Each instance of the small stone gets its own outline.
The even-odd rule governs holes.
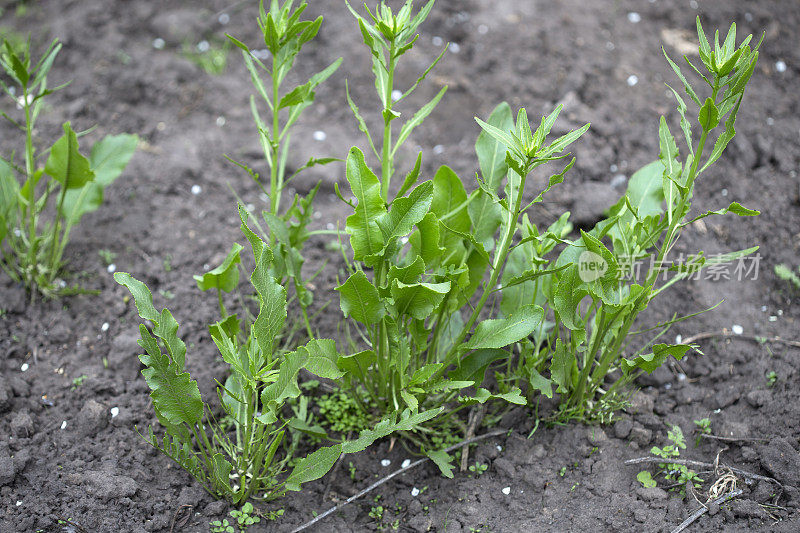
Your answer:
[[[206,515],[213,516],[217,516],[222,514],[226,510],[227,504],[223,501],[215,501],[210,503],[206,506],[204,511]]]
[[[654,401],[652,397],[640,391],[638,391],[631,396],[629,404],[625,409],[629,414],[653,414]]]
[[[78,435],[85,437],[92,437],[108,425],[109,415],[107,408],[94,400],[90,399],[85,403],[78,416]]]
[[[110,413],[112,418],[114,418],[119,415],[119,407],[115,407],[117,406],[110,408]]]
[[[755,408],[759,408],[766,404],[771,400],[772,394],[769,390],[755,390],[747,393],[746,399],[749,405]]]
[[[13,418],[11,422],[11,433],[18,438],[28,438],[32,436],[34,432],[34,426],[33,421],[27,412],[18,412]]]
[[[416,488],[418,487],[413,487],[411,491],[411,496],[413,497],[417,497],[420,493],[420,489]]]
[[[633,74],[628,77],[626,81],[627,85],[631,87],[635,86],[638,82],[638,76],[637,76]]]
[[[785,62],[781,60],[780,60],[775,63],[775,70],[780,73],[782,73],[786,71],[787,70],[787,66]]]
[[[402,468],[404,469],[409,467],[411,463],[410,459],[406,459],[402,462],[401,467]]]
[[[737,324],[734,324],[732,327],[732,332],[737,335],[739,335],[743,334],[744,330],[742,326]]]
[[[511,487],[509,486],[504,488],[500,491],[505,495],[509,495],[511,491]]]
[[[380,463],[382,467],[387,467],[391,464],[391,460],[387,459],[383,459]]]
[[[633,422],[629,419],[621,419],[615,423],[614,428],[615,436],[618,438],[623,439],[627,438],[630,434],[633,427]]]
[[[20,369],[22,372],[26,372],[29,368],[29,364],[27,363],[23,363],[20,368]]]
[[[635,12],[629,12],[627,15],[628,21],[634,24],[635,24],[641,21],[641,16],[639,13]]]
[[[191,193],[194,195],[198,195],[202,192],[202,188],[200,185],[194,184],[196,185],[192,185],[191,189]]]
[[[318,130],[313,132],[312,136],[315,141],[321,142],[326,140],[327,136],[327,135],[324,131]]]
[[[630,434],[630,439],[634,442],[636,442],[639,446],[644,447],[648,445],[651,442],[653,433],[652,430],[646,428],[635,422]]]
[[[106,502],[110,500],[133,496],[137,490],[137,484],[132,478],[103,471],[87,471],[81,475],[79,481],[83,484],[87,486],[87,492],[91,495],[100,498],[101,501]]]

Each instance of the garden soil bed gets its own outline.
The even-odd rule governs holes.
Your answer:
[[[661,113],[676,123],[673,101],[664,84],[676,82],[659,48],[678,58],[682,40],[691,39],[698,9],[707,30],[736,21],[740,34],[766,32],[761,58],[739,116],[738,133],[726,156],[697,185],[695,209],[717,209],[735,199],[763,213],[755,219],[712,218],[687,229],[676,253],[719,252],[761,245],[758,279],[687,281],[647,313],[645,324],[725,302],[713,311],[674,327],[669,336],[743,329],[744,335],[698,339],[702,351],[642,379],[630,407],[607,426],[540,426],[529,439],[535,420],[533,410],[510,410],[498,424],[510,432],[475,445],[470,457],[490,466],[482,476],[444,479],[430,462],[409,471],[312,527],[316,531],[371,531],[382,523],[369,515],[372,506],[384,506],[382,527],[410,531],[670,531],[701,505],[692,496],[641,487],[635,477],[642,467],[622,464],[665,444],[668,426],[679,424],[690,442],[682,457],[708,462],[716,460],[782,482],[784,490],[766,480],[743,486],[743,495],[695,521],[688,531],[798,531],[800,498],[800,348],[748,340],[747,335],[800,339],[800,294],[772,274],[775,263],[800,263],[800,203],[797,172],[800,155],[799,75],[800,4],[791,0],[710,2],[623,0],[584,1],[439,0],[399,78],[405,84],[439,52],[439,40],[455,44],[419,94],[418,103],[447,83],[451,89],[399,158],[404,170],[421,148],[426,176],[446,162],[469,184],[477,166],[472,147],[478,131],[473,115],[485,117],[502,99],[537,116],[560,101],[566,106],[557,131],[592,121],[592,129],[573,149],[579,160],[564,186],[552,191],[533,218],[545,224],[567,209],[582,226],[592,225],[618,196],[622,178],[658,155],[657,122]],[[15,16],[15,2],[5,2],[0,27],[32,35],[38,46],[57,36],[64,44],[49,83],[73,82],[53,97],[36,133],[42,140],[53,139],[66,119],[78,130],[99,125],[89,138],[121,132],[138,133],[143,143],[122,177],[106,192],[106,203],[73,232],[66,254],[75,282],[100,293],[29,305],[24,291],[3,278],[0,285],[0,531],[184,532],[208,531],[210,521],[227,516],[230,507],[207,496],[187,474],[149,447],[136,433],[156,422],[137,358],[137,315],[97,252],[102,248],[114,252],[116,270],[131,272],[152,287],[158,305],[171,307],[189,348],[187,366],[207,399],[225,372],[204,326],[216,319],[216,299],[197,290],[191,275],[221,261],[239,234],[235,200],[229,185],[248,203],[261,206],[258,188],[222,157],[224,153],[264,170],[249,108],[250,82],[238,53],[231,53],[224,76],[211,76],[180,54],[182,45],[232,34],[257,48],[256,2],[174,1],[28,1],[25,16]],[[352,144],[364,144],[344,100],[344,79],[363,111],[376,107],[367,54],[354,22],[341,0],[312,0],[309,12],[326,16],[321,32],[297,61],[298,75],[309,75],[344,54],[344,66],[317,92],[317,100],[296,131],[294,167],[312,155],[343,157]],[[263,508],[286,510],[282,518],[250,527],[249,531],[288,531],[399,467],[410,454],[387,440],[347,460],[335,473]],[[299,178],[293,186],[303,192],[322,179],[314,228],[342,224],[346,213],[333,191],[334,182],[343,183],[343,167],[332,165]],[[329,261],[316,280],[317,307],[331,295],[342,266],[323,238],[313,238],[306,252],[309,273]],[[710,417],[714,435],[764,440],[724,441],[704,439],[694,447],[693,420]],[[313,323],[322,336],[337,335],[336,302]],[[18,147],[16,134],[5,122],[0,129],[2,153]],[[166,42],[163,51],[152,46],[157,37]],[[778,378],[770,387],[766,375],[772,371]]]

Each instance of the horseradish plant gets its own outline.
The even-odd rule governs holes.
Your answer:
[[[7,158],[0,157],[0,266],[12,279],[25,285],[33,298],[37,292],[49,297],[67,294],[81,289],[66,289],[66,284],[58,279],[64,269],[63,254],[73,228],[86,213],[96,210],[103,202],[103,190],[121,174],[135,151],[138,141],[135,135],[108,136],[93,145],[88,158],[79,152],[78,135],[67,121],[63,126],[63,135],[48,149],[37,153],[33,140],[33,132],[45,97],[64,86],[48,88],[47,76],[62,45],[54,40],[39,60],[33,63],[29,41],[22,50],[17,50],[4,39],[0,53],[0,63],[11,84],[0,78],[0,87],[22,113],[22,119],[15,119],[4,111],[1,115],[24,134],[23,162],[15,161],[14,154]],[[52,198],[55,204],[52,218],[45,216]]]
[[[123,272],[114,274],[114,279],[132,293],[140,317],[152,325],[140,324],[140,345],[146,352],[138,357],[145,367],[143,371],[158,420],[165,432],[161,440],[151,428],[145,440],[185,469],[211,494],[238,504],[250,499],[273,499],[291,491],[298,491],[303,483],[319,478],[331,468],[342,453],[353,453],[363,450],[375,440],[396,431],[407,430],[437,414],[433,412],[412,415],[406,412],[399,423],[389,417],[371,430],[362,432],[356,440],[341,442],[302,458],[294,458],[300,435],[292,430],[315,432],[308,416],[287,416],[287,404],[300,397],[297,376],[301,368],[321,377],[333,379],[340,377],[332,341],[314,340],[288,354],[277,350],[287,313],[286,289],[273,278],[274,252],[248,225],[248,214],[240,205],[241,229],[252,249],[256,265],[249,280],[257,293],[259,310],[254,322],[244,332],[236,313],[208,327],[210,334],[230,372],[224,385],[219,384],[217,391],[223,415],[234,424],[232,432],[202,398],[197,384],[185,370],[186,346],[178,335],[178,323],[168,309],[158,310],[154,307],[151,293],[144,283]],[[205,277],[210,284],[213,276],[232,276],[236,265],[232,263]],[[288,476],[284,475],[293,458],[296,464]]]
[[[692,103],[697,106],[695,125],[701,135],[695,142],[686,102],[672,87],[687,148],[685,157],[680,158],[678,146],[663,116],[659,125],[660,158],[633,174],[625,195],[611,208],[609,216],[574,241],[563,241],[563,221],[542,233],[528,220],[520,227],[523,238],[513,252],[519,255],[512,264],[530,266],[523,272],[507,270],[505,285],[517,284],[515,291],[504,291],[502,309],[514,309],[524,302],[541,305],[555,323],[543,324],[541,330],[521,343],[520,376],[531,392],[538,391],[552,398],[554,385],[561,398],[559,418],[605,419],[619,403],[622,387],[642,371],[652,372],[670,356],[680,359],[695,345],[655,343],[671,324],[689,317],[676,318],[642,331],[631,331],[636,319],[654,298],[680,280],[692,277],[711,264],[736,260],[755,251],[756,247],[711,258],[700,252],[689,261],[669,256],[682,230],[693,222],[709,216],[730,213],[749,217],[759,214],[734,202],[722,209],[689,216],[695,181],[720,157],[735,133],[734,124],[745,90],[758,58],[758,46],[750,48],[751,35],[736,48],[734,23],[722,45],[717,31],[712,49],[697,18],[699,53],[704,73],[685,56],[685,61],[708,86],[703,98],[682,73],[681,69],[664,53]],[[559,241],[567,245],[556,258],[544,258]],[[636,279],[636,263],[642,261],[646,266],[643,279]],[[635,342],[639,335],[656,330],[660,331],[641,342]],[[510,156],[515,150],[513,142],[502,141]],[[709,143],[721,128],[711,149]]]
[[[544,310],[538,305],[523,305],[505,318],[481,320],[490,310],[490,303],[525,211],[543,198],[541,193],[529,205],[521,202],[531,173],[546,162],[566,157],[563,150],[586,130],[588,125],[547,144],[546,138],[561,108],[541,120],[539,127],[532,131],[525,110],[519,111],[515,125],[509,106],[500,105],[486,123],[479,121],[484,130],[475,144],[482,175],[474,192],[468,195],[459,176],[443,165],[431,180],[420,180],[421,153],[394,197],[390,195],[390,184],[396,173],[395,155],[411,133],[431,112],[447,90],[443,87],[434,98],[406,119],[395,137],[394,124],[401,121],[400,106],[443,56],[444,50],[399,98],[393,98],[395,74],[399,60],[417,41],[416,31],[433,7],[433,0],[415,14],[410,0],[396,14],[382,2],[366,19],[353,10],[365,43],[371,51],[383,126],[383,137],[376,140],[349,94],[348,101],[372,151],[380,162],[378,172],[371,170],[359,148],[351,148],[346,163],[346,175],[354,202],[338,195],[354,209],[346,222],[352,256],[347,258],[348,277],[337,289],[342,311],[355,328],[363,349],[337,356],[341,387],[352,390],[351,398],[361,399],[360,388],[366,391],[376,411],[363,407],[375,420],[395,413],[446,414],[430,423],[441,426],[456,420],[452,415],[465,406],[495,398],[525,404],[518,387],[496,396],[481,386],[488,365],[507,354],[501,350],[531,335],[541,324]],[[447,458],[432,448],[429,436],[434,429],[416,424],[404,435],[422,447],[451,476]],[[571,163],[550,179],[550,185],[562,180]],[[513,140],[514,150],[507,154],[503,141]]]
[[[311,159],[287,177],[287,162],[290,151],[291,129],[303,112],[315,100],[315,89],[335,72],[341,63],[341,57],[304,83],[288,91],[282,88],[301,48],[316,36],[322,23],[322,16],[312,20],[299,20],[308,5],[304,2],[294,9],[294,0],[286,0],[282,5],[276,0],[271,0],[270,11],[265,11],[263,1],[259,5],[258,24],[270,57],[269,67],[256,57],[244,43],[229,35],[229,39],[242,50],[245,63],[258,96],[269,112],[271,120],[265,122],[256,96],[251,96],[250,105],[269,172],[269,182],[266,186],[259,175],[245,164],[229,159],[247,172],[268,198],[269,206],[262,214],[270,235],[269,241],[276,254],[272,272],[284,283],[291,280],[300,306],[303,320],[309,337],[313,337],[307,313],[313,297],[303,281],[301,271],[304,259],[301,253],[303,245],[309,236],[307,226],[313,214],[311,204],[318,190],[318,184],[304,198],[296,194],[287,209],[281,210],[281,196],[288,183],[304,169],[336,161],[331,158]],[[268,73],[269,83],[262,81],[262,73]],[[261,229],[256,220],[255,225]]]

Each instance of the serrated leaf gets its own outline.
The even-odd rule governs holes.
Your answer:
[[[299,460],[289,476],[285,482],[285,488],[289,491],[300,491],[302,484],[318,479],[326,474],[334,465],[342,453],[342,444],[337,444],[333,446],[321,448]]]
[[[441,283],[426,283],[420,282],[411,284],[407,284],[395,279],[390,288],[392,296],[395,301],[395,306],[399,316],[408,315],[419,320],[423,320],[429,316],[433,311],[440,304],[444,297],[450,290],[451,285],[449,281]]]
[[[687,351],[695,347],[694,345],[684,344],[676,344],[672,345],[666,344],[657,344],[653,346],[653,352],[649,354],[642,354],[633,359],[622,359],[621,364],[622,369],[627,373],[636,368],[642,369],[648,373],[651,373],[662,365],[670,355],[679,361],[684,357]]]
[[[435,451],[427,451],[426,454],[431,460],[440,470],[443,476],[452,479],[454,466],[452,463],[452,456],[441,450]]]
[[[380,216],[376,221],[383,235],[383,241],[388,245],[394,239],[410,233],[414,225],[421,221],[428,211],[431,205],[434,187],[430,181],[426,181],[415,188],[408,197],[396,198],[392,204],[390,211]]]
[[[385,244],[383,234],[377,222],[380,217],[386,213],[386,207],[381,194],[381,186],[377,177],[366,165],[363,154],[358,148],[353,147],[350,151],[346,164],[346,174],[353,194],[358,202],[354,213],[346,218],[346,230],[351,236],[350,241],[353,252],[353,258],[360,261],[366,257],[380,252]]]
[[[344,372],[339,369],[337,363],[340,356],[336,350],[335,345],[335,341],[330,339],[316,339],[308,342],[305,346],[298,348],[298,352],[305,352],[306,361],[305,368],[311,373],[323,378],[332,379],[337,379],[343,376]]]

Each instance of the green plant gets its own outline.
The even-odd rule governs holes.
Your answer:
[[[140,317],[152,323],[152,330],[140,323],[140,345],[146,352],[138,357],[146,368],[142,372],[151,391],[150,395],[159,422],[166,432],[160,441],[151,428],[145,440],[187,470],[211,495],[239,504],[253,498],[267,500],[276,498],[288,491],[298,491],[303,483],[319,478],[331,469],[341,454],[361,451],[377,439],[424,422],[437,413],[403,413],[399,417],[389,417],[351,441],[343,441],[318,450],[303,458],[294,458],[299,440],[293,436],[304,432],[323,437],[321,429],[311,426],[306,404],[301,397],[293,417],[286,416],[285,406],[301,396],[296,377],[301,368],[321,377],[332,379],[341,377],[332,340],[313,340],[289,354],[276,351],[287,315],[286,290],[271,276],[272,249],[247,225],[248,213],[240,204],[241,229],[251,246],[256,265],[249,279],[257,294],[259,312],[245,329],[237,314],[223,313],[223,319],[209,326],[209,332],[223,359],[228,364],[230,373],[223,386],[219,381],[217,391],[224,417],[221,422],[202,399],[197,384],[185,370],[186,346],[178,335],[178,323],[168,309],[156,310],[147,286],[123,271],[115,273],[114,279],[129,290],[133,297]],[[227,266],[208,273],[196,281],[222,290],[230,284],[235,285],[239,278],[233,260],[226,259]],[[226,419],[233,422],[233,436],[227,429]],[[288,477],[282,475],[291,464],[295,465]],[[293,439],[283,439],[287,430],[292,430]],[[237,258],[242,247],[238,244],[233,246]]]
[[[117,256],[117,254],[107,249],[98,250],[98,254],[102,260],[106,267],[112,264]]]
[[[774,266],[774,271],[777,277],[782,280],[788,283],[791,283],[795,288],[800,290],[800,271],[800,267],[797,268],[797,273],[794,272],[792,268],[784,264],[779,264]]]
[[[211,75],[221,75],[225,70],[227,66],[227,60],[230,50],[231,42],[227,40],[220,42],[213,40],[211,42],[203,40],[195,46],[185,42],[182,47],[182,55]]]
[[[476,462],[468,467],[470,472],[474,473],[477,477],[479,477],[488,470],[488,464],[479,462],[480,461],[474,461]]]
[[[683,465],[668,463],[659,463],[660,472],[664,475],[665,479],[674,482],[674,487],[679,487],[682,495],[684,492],[684,487],[687,482],[691,482],[695,488],[698,488],[703,481],[694,471]],[[654,446],[651,450],[652,454],[665,459],[674,459],[679,457],[682,449],[686,449],[686,445],[683,433],[679,426],[673,425],[668,432],[668,439],[673,443],[660,448]]]
[[[348,462],[348,468],[349,474],[351,481],[355,481],[356,477],[356,468],[352,462]]]
[[[378,522],[381,522],[383,518],[384,508],[381,506],[374,506],[370,508],[369,516],[374,519]]]
[[[65,86],[48,88],[47,76],[61,47],[57,40],[52,42],[39,60],[33,63],[30,41],[20,51],[4,38],[0,52],[0,65],[13,83],[9,85],[0,79],[0,87],[22,112],[22,119],[15,119],[5,112],[1,115],[24,134],[24,163],[15,162],[13,157],[0,159],[0,266],[12,279],[25,285],[33,298],[37,292],[49,297],[67,294],[78,289],[65,290],[66,284],[58,278],[64,266],[63,255],[72,229],[86,213],[96,210],[102,203],[104,190],[121,174],[134,152],[138,141],[135,135],[109,136],[94,144],[88,158],[79,152],[78,135],[67,121],[63,126],[63,135],[47,150],[37,153],[33,140],[33,132],[45,97]],[[53,220],[43,220],[50,198],[56,200]],[[39,164],[45,154],[44,165]],[[21,185],[16,175],[21,176]]]
[[[768,387],[772,387],[776,383],[778,379],[778,374],[774,371],[770,371],[766,374],[766,378]]]
[[[522,342],[518,374],[532,393],[536,391],[552,398],[554,385],[561,397],[557,419],[608,420],[608,407],[619,403],[622,388],[641,372],[652,372],[670,356],[679,359],[696,346],[685,344],[655,344],[673,323],[693,316],[674,318],[650,328],[633,331],[634,322],[651,301],[678,281],[696,276],[701,269],[713,264],[731,261],[755,251],[757,247],[709,258],[702,252],[690,257],[668,257],[684,227],[707,216],[731,213],[745,217],[759,214],[734,202],[725,208],[689,217],[695,182],[720,156],[735,133],[734,125],[746,85],[757,63],[758,47],[750,49],[751,35],[736,49],[734,24],[721,45],[718,31],[713,51],[698,19],[699,55],[707,73],[703,73],[686,58],[687,63],[707,84],[710,95],[702,100],[676,64],[667,58],[691,101],[699,107],[695,122],[702,135],[695,144],[684,98],[673,90],[688,151],[683,161],[664,117],[659,124],[660,159],[645,166],[632,176],[626,194],[610,209],[609,216],[575,240],[563,240],[567,227],[566,214],[544,232],[525,219],[522,225],[522,240],[516,244],[502,279],[504,289],[514,285],[514,290],[504,291],[501,309],[515,309],[528,302],[542,305],[554,322],[543,322],[534,336]],[[511,155],[519,151],[519,140],[501,137],[502,131],[496,131],[495,137],[502,140]],[[724,127],[709,153],[706,147],[723,119]],[[643,279],[637,279],[637,263],[650,260]],[[545,258],[560,243],[567,244],[557,257]],[[659,329],[644,341],[636,342],[636,336]]]
[[[653,488],[657,486],[657,482],[653,479],[651,473],[648,471],[640,471],[637,475],[637,480],[641,483],[644,488]]]
[[[695,441],[695,447],[699,446],[699,444],[704,434],[708,435],[711,434],[711,419],[707,417],[699,420],[694,420],[694,424],[697,426],[696,431],[698,434]]]
[[[403,410],[431,414],[448,411],[434,422],[440,430],[418,426],[404,436],[425,450],[447,476],[452,476],[448,455],[439,452],[435,442],[443,427],[457,427],[453,415],[466,406],[498,398],[518,404],[525,404],[518,387],[496,395],[480,387],[489,364],[509,355],[502,349],[530,335],[543,320],[542,308],[533,305],[521,306],[511,317],[478,321],[491,307],[491,299],[512,245],[520,218],[528,206],[521,204],[527,178],[536,167],[563,156],[562,151],[586,130],[586,126],[546,145],[544,141],[559,110],[544,119],[534,134],[530,129],[526,112],[521,110],[515,127],[509,106],[499,105],[487,123],[478,121],[486,131],[477,138],[476,149],[483,177],[476,191],[468,195],[458,175],[443,165],[432,179],[420,182],[421,153],[394,198],[389,196],[390,184],[396,172],[395,154],[443,97],[446,87],[406,120],[395,137],[393,127],[405,98],[415,90],[441,58],[444,50],[398,99],[393,82],[399,59],[415,45],[417,29],[434,6],[431,0],[415,14],[410,0],[396,13],[383,3],[365,19],[351,8],[372,57],[383,126],[380,152],[356,104],[347,96],[354,115],[381,167],[377,174],[368,166],[360,149],[352,147],[346,160],[346,175],[354,202],[337,193],[354,210],[345,223],[349,239],[348,277],[338,288],[341,309],[362,345],[349,355],[339,355],[340,385],[352,398],[359,398],[363,389],[378,409],[359,404],[374,420]],[[526,144],[522,150],[504,159],[500,142],[491,135],[509,125]],[[518,171],[502,192],[501,183],[510,166]],[[473,394],[463,391],[477,386]]]
[[[269,243],[275,253],[272,271],[282,285],[291,279],[309,338],[313,338],[307,312],[313,296],[303,281],[301,271],[304,259],[301,253],[303,245],[310,235],[307,226],[313,213],[311,205],[320,185],[315,186],[304,198],[296,194],[288,208],[281,212],[281,196],[288,183],[301,172],[316,165],[323,165],[336,160],[331,158],[312,158],[290,175],[286,175],[292,128],[305,109],[314,102],[316,88],[334,73],[341,63],[341,57],[303,84],[286,91],[282,86],[301,48],[316,36],[322,22],[322,16],[312,20],[299,20],[307,5],[304,0],[294,9],[294,0],[285,0],[283,4],[276,0],[271,0],[269,11],[265,11],[263,0],[259,4],[258,24],[271,59],[269,67],[256,57],[245,44],[229,35],[229,40],[242,50],[245,63],[256,91],[271,114],[271,122],[265,122],[255,96],[250,99],[251,109],[269,172],[269,184],[264,186],[258,173],[244,164],[227,158],[247,172],[269,200],[268,209],[263,214],[269,234]],[[267,73],[271,83],[266,85],[262,79],[262,72]]]
[[[72,386],[70,390],[73,391],[82,386],[84,381],[88,376],[84,374],[77,377],[72,380]]]
[[[210,531],[213,533],[235,533],[235,527],[229,523],[227,519],[223,519],[222,521],[216,520],[210,522]]]
[[[241,531],[245,531],[249,526],[260,522],[260,517],[256,516],[250,516],[253,511],[253,507],[250,502],[246,502],[240,510],[230,510],[230,516],[235,519]]]

